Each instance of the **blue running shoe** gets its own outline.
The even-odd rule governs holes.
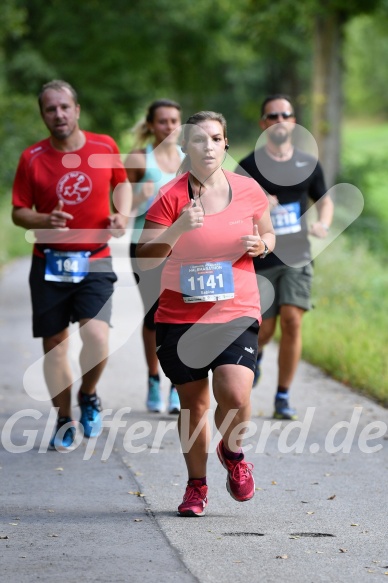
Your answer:
[[[97,437],[102,432],[102,421],[100,413],[101,409],[101,403],[96,394],[88,395],[79,391],[78,396],[78,401],[81,411],[80,423],[81,423],[84,429],[84,437],[88,438],[93,437]]]
[[[148,383],[148,395],[146,404],[148,411],[153,412],[160,412],[164,411],[164,404],[160,392],[160,381],[149,376]]]
[[[169,399],[168,412],[171,414],[179,414],[181,407],[180,408],[180,403],[179,396],[177,390],[174,385],[171,385]]]
[[[74,421],[69,417],[60,417],[57,421],[56,427],[52,438],[49,443],[49,448],[53,450],[62,451],[71,449],[75,438],[76,433],[76,429],[74,425]]]
[[[297,420],[298,416],[296,410],[290,407],[287,393],[285,394],[277,393],[275,400],[275,410],[273,416],[275,419],[292,420]]]

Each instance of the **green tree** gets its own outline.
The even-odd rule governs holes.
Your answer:
[[[364,118],[376,116],[388,117],[388,104],[386,98],[386,89],[388,85],[388,70],[385,64],[388,60],[388,38],[386,32],[388,24],[388,15],[379,11],[372,15],[363,15],[353,19],[345,26],[345,45],[344,49],[345,77],[344,87],[345,97],[345,111],[348,115]]]
[[[0,32],[0,142],[2,146],[2,154],[0,158],[0,173],[1,179],[0,190],[4,191],[11,183],[18,158],[22,149],[37,138],[41,128],[39,119],[35,122],[30,120],[36,119],[36,98],[31,97],[23,88],[19,93],[15,93],[8,83],[7,73],[8,59],[7,46],[11,43],[20,41],[26,33],[27,12],[21,3],[16,0],[3,0],[1,9]]]
[[[343,48],[344,26],[353,16],[374,11],[383,4],[384,0],[370,0],[367,5],[363,0],[327,0],[324,4],[319,0],[308,0],[298,3],[288,0],[280,0],[275,3],[271,0],[247,0],[246,10],[247,24],[260,42],[265,42],[268,58],[276,60],[278,49],[288,45],[289,49],[288,63],[296,76],[299,72],[298,63],[311,63],[312,132],[318,144],[321,159],[329,186],[333,184],[339,172],[340,154],[340,132],[342,113],[343,91],[342,87],[343,67]],[[279,91],[283,86],[283,77],[278,75]],[[276,51],[269,52],[272,43]],[[286,42],[291,35],[293,42]],[[292,93],[297,98],[302,96]]]
[[[238,10],[232,0],[198,0],[195,4],[183,0],[150,0],[146,2],[117,0],[111,4],[96,0],[69,0],[65,3],[60,0],[18,0],[23,16],[20,34],[7,34],[0,41],[4,56],[3,78],[7,88],[7,100],[0,99],[0,112],[6,110],[9,98],[14,100],[11,116],[1,135],[9,153],[3,175],[8,182],[15,169],[16,157],[35,135],[37,127],[42,135],[42,126],[36,109],[36,95],[43,83],[54,78],[64,78],[76,87],[83,110],[82,125],[92,130],[109,133],[117,137],[135,121],[150,101],[161,96],[173,97],[182,103],[185,116],[199,109],[221,109],[231,121],[230,126],[242,130],[236,112],[245,101],[248,92],[259,85],[252,66],[253,55],[236,26]],[[23,123],[30,113],[32,122],[25,125],[29,134],[18,126],[18,119]],[[246,78],[237,74],[242,70]]]
[[[241,62],[245,49],[241,51],[233,39],[233,16],[237,10],[231,0],[198,0],[194,4],[183,0],[150,0],[146,2],[117,0],[110,4],[95,0],[69,0],[65,3],[60,0],[49,0],[43,5],[41,0],[26,1],[28,31],[24,38],[8,44],[8,80],[17,91],[27,86],[29,91],[36,93],[42,81],[42,74],[46,68],[45,81],[54,76],[66,79],[79,90],[81,103],[90,114],[92,129],[117,132],[124,128],[145,103],[164,94],[180,100],[190,113],[197,107],[208,106],[209,98],[222,92],[226,101],[230,99],[224,88],[230,86],[227,76],[235,61]]]

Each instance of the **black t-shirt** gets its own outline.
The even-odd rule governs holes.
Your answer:
[[[255,258],[254,262],[256,271],[277,265],[285,264],[294,266],[311,259],[306,220],[304,215],[308,207],[308,200],[317,201],[326,194],[326,187],[321,166],[315,158],[295,148],[291,159],[284,162],[276,161],[269,157],[264,147],[254,151],[241,161],[235,172],[249,176],[256,180],[266,193],[277,196],[280,204],[270,212],[276,235],[276,249],[264,259]]]

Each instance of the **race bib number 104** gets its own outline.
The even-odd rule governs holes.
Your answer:
[[[45,249],[45,254],[46,263],[45,272],[45,280],[48,281],[74,283],[80,283],[89,272],[89,258],[90,252],[62,252],[49,249]]]

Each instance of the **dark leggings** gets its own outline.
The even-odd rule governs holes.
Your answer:
[[[129,252],[134,276],[139,289],[145,312],[144,322],[144,326],[148,329],[152,331],[156,329],[154,321],[154,316],[158,306],[158,299],[154,301],[155,297],[159,298],[161,275],[163,269],[164,263],[156,268],[145,271],[141,271],[138,266],[136,258],[136,249],[137,245],[131,242]]]

